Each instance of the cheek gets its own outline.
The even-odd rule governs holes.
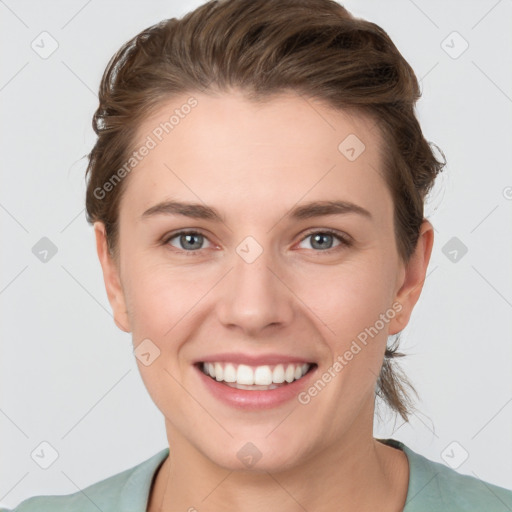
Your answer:
[[[165,265],[150,265],[133,261],[127,280],[126,293],[129,298],[131,316],[134,334],[145,336],[151,335],[161,339],[179,320],[191,310],[196,302],[201,291],[198,286],[178,269]]]
[[[385,257],[375,258],[368,254],[367,258],[359,257],[336,266],[327,266],[294,278],[297,294],[304,302],[309,310],[314,313],[315,323],[323,326],[322,331],[327,338],[335,340],[335,344],[341,350],[352,339],[357,337],[359,333],[372,326],[379,320],[381,314],[385,314],[391,305],[391,277],[393,273],[392,268],[384,263]],[[378,323],[379,330],[387,331]]]
[[[186,397],[179,383],[183,380],[186,369],[180,362],[180,353],[194,329],[194,307],[203,292],[186,279],[168,267],[140,265],[139,267],[132,266],[132,277],[129,282],[129,291],[132,308],[131,314],[133,343],[139,371],[147,389],[156,405],[162,410],[180,409],[179,405]],[[149,351],[151,360],[148,365],[136,354],[142,354]]]

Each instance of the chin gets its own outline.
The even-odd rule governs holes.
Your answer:
[[[200,451],[215,464],[229,471],[238,471],[256,473],[275,473],[290,469],[300,463],[300,459],[304,457],[304,443],[288,438],[286,445],[279,439],[272,440],[264,435],[243,437],[237,436],[236,438],[227,440],[224,444],[218,443],[213,446],[206,446]]]

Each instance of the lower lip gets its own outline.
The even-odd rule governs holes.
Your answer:
[[[202,381],[210,392],[219,400],[231,406],[241,409],[267,409],[278,406],[295,398],[308,384],[312,376],[316,371],[316,366],[300,379],[274,389],[268,390],[244,390],[231,387],[208,376],[196,365],[193,366],[199,374]]]

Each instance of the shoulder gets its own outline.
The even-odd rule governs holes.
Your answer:
[[[34,496],[24,500],[12,511],[0,508],[0,512],[96,512],[100,511],[105,512],[145,511],[150,487],[153,476],[160,464],[168,454],[169,449],[165,448],[148,459],[132,467],[93,484],[75,493],[64,495],[48,495]]]
[[[403,450],[408,458],[410,471],[408,492],[404,512],[420,512],[440,510],[454,512],[510,512],[512,508],[512,491],[487,482],[472,476],[461,474],[449,467],[441,463],[435,462],[415,452],[399,441],[391,440],[395,442],[394,446]]]

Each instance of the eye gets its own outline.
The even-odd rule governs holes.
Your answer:
[[[308,239],[311,239],[311,246],[315,249],[319,249],[320,252],[343,247],[348,247],[352,245],[352,241],[346,236],[342,235],[336,231],[328,229],[313,231],[307,234],[302,240],[302,242]],[[333,247],[333,238],[339,241],[338,245]]]
[[[334,250],[345,247],[351,247],[352,241],[348,235],[343,235],[334,230],[325,229],[321,230],[311,231],[300,241],[303,242],[309,238],[312,240],[311,244],[313,249],[320,249],[315,252],[322,252],[334,249]],[[163,245],[170,245],[178,250],[178,252],[195,254],[206,247],[202,247],[205,240],[208,241],[208,238],[198,231],[188,230],[184,230],[172,234],[166,237],[162,242]],[[338,245],[333,246],[333,239],[339,241]],[[170,242],[177,239],[178,247]]]
[[[165,238],[162,243],[166,246],[168,244],[175,247],[183,252],[197,252],[201,249],[204,249],[201,246],[204,240],[208,240],[204,235],[196,231],[180,231]],[[178,239],[179,247],[177,247],[170,243],[173,239]]]

